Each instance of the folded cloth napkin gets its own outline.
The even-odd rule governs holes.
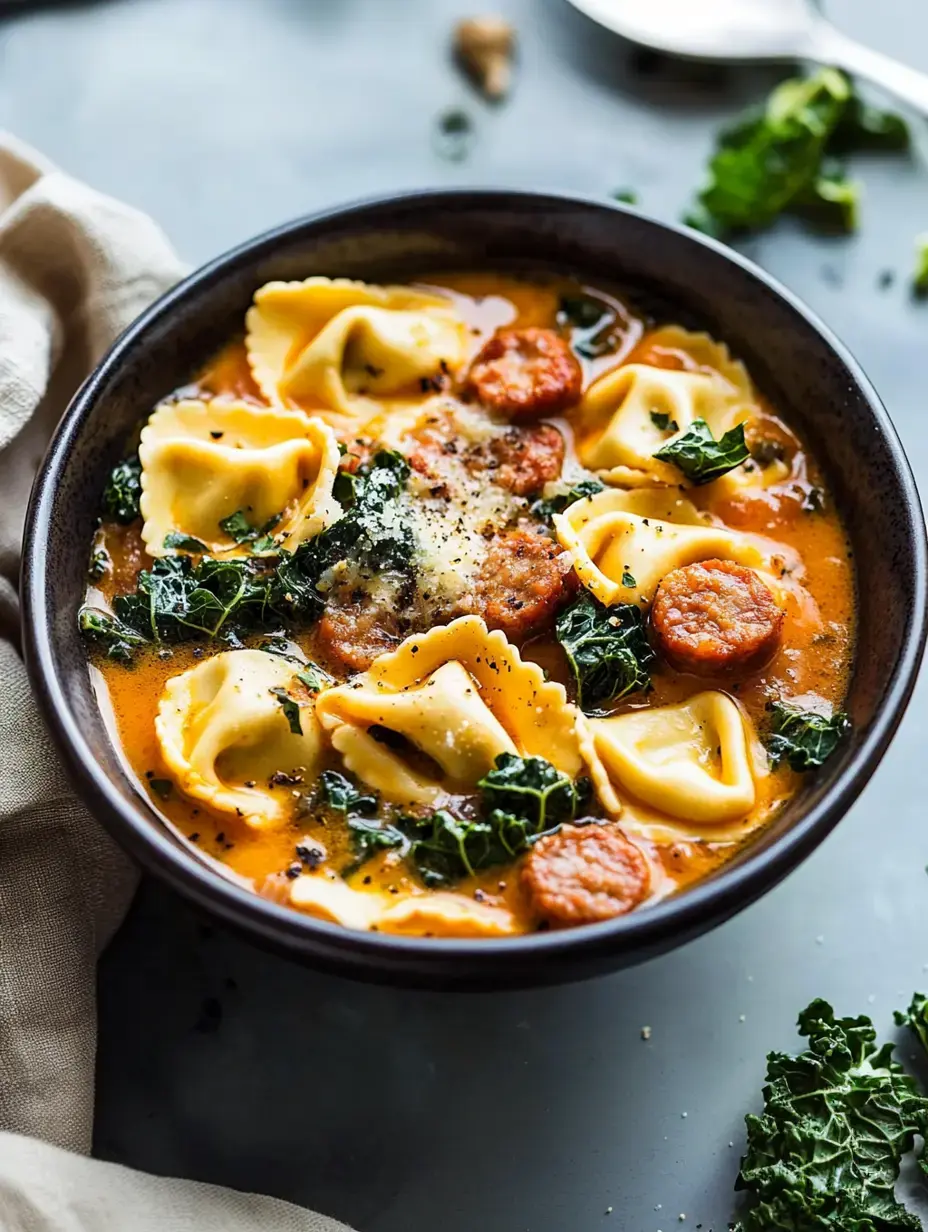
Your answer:
[[[4,1232],[113,1232],[118,1228],[229,1232],[253,1228],[316,1232],[346,1232],[343,1225],[282,1203],[187,1182],[152,1178],[61,1151],[89,1152],[92,1132],[96,1032],[95,961],[123,917],[135,885],[135,870],[72,794],[38,714],[19,652],[18,570],[24,513],[34,472],[68,399],[116,335],[153,299],[185,273],[165,237],[148,217],[85,187],[12,138],[0,134],[0,494],[0,855],[0,1229]]]

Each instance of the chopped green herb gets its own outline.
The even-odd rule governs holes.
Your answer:
[[[331,677],[315,664],[310,661],[296,673],[296,678],[304,684],[310,692],[317,693],[333,682]]]
[[[552,497],[535,501],[529,511],[538,518],[550,523],[554,515],[561,513],[572,504],[579,500],[589,498],[604,490],[604,486],[598,479],[583,479],[565,491],[557,494]]]
[[[560,613],[556,621],[556,635],[567,656],[574,679],[578,704],[585,713],[595,713],[603,706],[636,691],[647,689],[650,684],[649,668],[656,658],[648,642],[641,612],[634,603],[606,607],[588,594],[583,594],[575,603]]]
[[[139,517],[139,501],[141,493],[141,464],[137,456],[123,460],[114,467],[104,491],[103,500],[103,514],[119,523],[128,525]]]
[[[300,713],[300,704],[290,696],[287,690],[282,687],[272,687],[269,691],[278,701],[287,720],[292,734],[302,736],[303,732]]]
[[[163,544],[164,548],[168,550],[175,550],[195,554],[203,554],[207,552],[207,547],[203,542],[191,536],[173,530],[166,535]]]
[[[147,781],[150,788],[163,801],[167,801],[173,793],[173,784],[170,780],[153,778]]]
[[[660,431],[667,431],[675,433],[679,430],[676,421],[672,419],[669,414],[652,410],[650,413],[650,418],[655,427]]]
[[[928,233],[918,237],[916,244],[916,252],[917,256],[913,284],[916,295],[921,296],[928,296]]]
[[[859,184],[847,178],[843,165],[832,160],[824,160],[818,174],[796,196],[791,208],[822,230],[837,233],[850,233],[857,230],[858,225],[861,188]]]
[[[148,645],[148,641],[135,630],[114,617],[97,609],[86,606],[80,610],[78,620],[79,628],[83,636],[92,644],[105,653],[107,657],[124,665],[132,664],[136,651]]]
[[[88,568],[88,578],[93,581],[98,581],[112,571],[112,560],[106,548],[102,546],[95,547],[92,552],[90,564]]]
[[[749,1192],[752,1205],[735,1232],[899,1232],[921,1229],[921,1221],[895,1199],[894,1188],[904,1156],[914,1149],[916,1135],[923,1137],[928,1123],[928,1102],[894,1057],[891,1043],[878,1048],[873,1024],[868,1017],[836,1019],[830,1005],[817,999],[799,1015],[799,1033],[810,1041],[808,1049],[795,1057],[779,1052],[769,1053],[762,1114],[746,1116],[747,1146],[735,1188]],[[924,1007],[918,1006],[914,1013],[919,1019]]]
[[[895,152],[907,151],[911,145],[911,132],[905,119],[899,114],[867,104],[856,93],[852,93],[829,144],[830,151],[837,154],[869,150]]]
[[[631,588],[636,586],[637,582],[634,576],[630,571],[626,565],[623,569],[621,580],[622,587]]]
[[[628,189],[617,189],[611,194],[612,198],[617,202],[634,205],[638,203],[638,195],[634,190]]]
[[[701,485],[709,483],[742,464],[750,456],[745,440],[743,424],[738,424],[716,441],[705,419],[696,419],[682,435],[669,442],[654,454],[655,458],[675,465],[692,484]]]
[[[768,754],[774,767],[784,761],[796,772],[805,772],[820,768],[834,752],[840,742],[851,731],[851,723],[846,713],[838,712],[829,717],[812,712],[804,712],[778,701],[767,705],[770,721],[767,743]]]

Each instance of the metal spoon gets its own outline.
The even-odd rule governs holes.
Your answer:
[[[569,0],[578,9],[608,29],[632,41],[678,56],[712,60],[809,60],[832,65],[869,80],[920,111],[928,113],[928,76],[850,39],[825,20],[811,0],[613,0]]]

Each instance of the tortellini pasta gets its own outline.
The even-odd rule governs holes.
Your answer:
[[[349,280],[313,277],[301,282],[271,282],[259,289],[247,317],[247,350],[254,378],[265,397],[277,405],[315,409],[339,426],[358,418],[363,420],[394,405],[406,405],[422,396],[421,384],[462,365],[469,339],[466,327],[447,298],[401,286],[382,287]]]
[[[628,795],[670,817],[697,825],[716,825],[742,818],[754,807],[756,793],[750,735],[747,722],[736,704],[721,691],[704,691],[679,704],[641,708],[610,717],[584,720],[587,736],[583,743],[596,789],[605,806],[617,815],[622,811],[622,799]]]
[[[673,569],[712,558],[729,560],[760,570],[768,565],[764,540],[716,526],[705,519],[691,502],[680,496],[675,489],[634,489],[630,491],[608,489],[594,496],[577,501],[553,519],[559,543],[571,553],[577,573],[583,583],[603,604],[650,602],[662,577]]]
[[[300,412],[275,410],[237,401],[188,399],[160,406],[142,431],[139,455],[142,466],[140,510],[144,521],[142,537],[150,556],[166,555],[165,538],[172,530],[199,540],[210,553],[232,554],[243,551],[221,527],[220,521],[241,510],[251,525],[260,527],[282,514],[273,531],[280,545],[292,550],[337,517],[341,510],[331,493],[340,455],[334,434],[329,426]]]
[[[269,783],[276,772],[290,773],[298,769],[308,782],[321,768],[323,741],[311,700],[298,706],[300,733],[294,731],[282,705],[289,696],[298,697],[294,663],[280,656],[256,650],[237,650],[220,653],[166,682],[154,726],[162,757],[180,791],[220,812],[242,817],[251,827],[268,828],[286,819],[288,799]]]
[[[750,418],[754,406],[751,382],[743,366],[731,360],[726,349],[705,336],[670,327],[651,336],[651,346],[685,353],[691,362],[690,370],[678,370],[637,363],[623,365],[605,374],[588,389],[579,408],[577,430],[577,452],[580,462],[608,483],[624,486],[661,483],[681,484],[679,469],[654,457],[661,448],[690,428],[695,420],[703,418],[717,438],[737,424]]]
[[[412,892],[397,897],[384,892],[354,889],[332,871],[320,871],[299,875],[290,887],[290,904],[309,915],[347,927],[402,935],[450,937],[502,937],[525,931],[525,923],[520,924],[508,907],[477,901],[471,896],[452,891]]]
[[[481,619],[470,616],[406,639],[396,651],[380,656],[365,674],[320,696],[316,715],[348,769],[389,800],[402,803],[434,803],[448,791],[472,789],[501,753],[542,756],[573,779],[581,768],[575,712],[561,685],[546,681],[540,667],[524,660],[501,632],[490,633]]]

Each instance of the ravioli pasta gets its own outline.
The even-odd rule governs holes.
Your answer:
[[[669,489],[612,490],[576,502],[554,520],[559,541],[571,554],[580,581],[604,604],[650,602],[661,578],[674,569],[703,560],[721,558],[759,569],[767,569],[769,561],[757,539],[709,523],[690,501]]]
[[[321,763],[322,741],[311,703],[298,706],[300,731],[294,732],[277,691],[287,694],[296,686],[296,666],[286,659],[257,650],[238,650],[218,654],[168,681],[159,705],[154,727],[164,761],[182,792],[221,813],[242,818],[246,824],[258,828],[276,825],[286,818],[284,795],[269,784],[274,775],[288,770],[313,777]]]
[[[240,510],[258,528],[277,518],[273,531],[280,546],[291,550],[320,531],[341,512],[331,493],[339,457],[338,443],[330,427],[299,412],[273,410],[238,401],[185,399],[160,406],[142,431],[140,447],[142,539],[150,556],[166,555],[165,539],[172,531],[195,538],[211,553],[234,554],[242,551],[220,523]]]
[[[272,403],[334,414],[338,423],[346,416],[364,419],[396,404],[408,404],[420,398],[422,383],[459,368],[465,356],[468,333],[447,299],[400,286],[378,287],[363,283],[314,277],[301,282],[272,282],[259,289],[247,317],[247,348],[252,371],[259,388]]]
[[[378,285],[306,272],[305,280],[259,285],[238,333],[191,383],[154,406],[107,483],[80,623],[106,704],[140,788],[198,859],[312,921],[392,936],[502,940],[520,933],[601,923],[685,890],[738,854],[802,787],[793,765],[818,764],[847,724],[840,712],[852,660],[854,578],[843,529],[817,461],[721,341],[646,318],[615,292],[555,276],[437,275],[421,285]],[[689,431],[684,471],[655,456],[702,420],[709,430]],[[751,456],[717,444],[740,424]]]
[[[546,681],[538,666],[524,660],[500,632],[491,633],[478,617],[463,617],[428,633],[407,639],[395,652],[378,658],[367,673],[322,695],[316,712],[346,767],[389,799],[405,803],[434,803],[455,790],[473,788],[503,753],[544,757],[568,776],[575,777],[581,766],[574,712],[561,685]],[[396,734],[429,763],[427,770],[371,733],[374,729]]]

